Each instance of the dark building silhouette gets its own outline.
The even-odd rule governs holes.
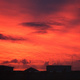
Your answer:
[[[47,71],[38,71],[37,69],[33,68],[32,67],[27,69],[24,71],[13,71],[13,67],[6,66],[2,66],[1,64],[0,69],[0,71],[3,71],[1,72],[0,73],[0,80],[80,80],[80,71],[71,71],[71,66],[67,66],[69,65],[66,66],[62,65],[48,65],[47,67]],[[67,71],[64,73],[62,72]],[[55,71],[57,72],[54,72]]]
[[[48,72],[71,72],[71,66],[61,65],[48,65],[46,68]]]
[[[40,72],[38,70],[31,67],[27,69],[26,68],[25,72]]]
[[[1,65],[0,66],[0,72],[12,72],[14,67],[7,66]]]

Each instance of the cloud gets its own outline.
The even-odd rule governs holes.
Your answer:
[[[6,0],[3,2],[7,4],[5,5],[4,3],[3,9],[4,7],[6,8],[1,11],[2,12],[3,10],[3,14],[4,13],[8,12],[8,14],[11,13],[9,14],[15,15],[12,13],[18,14],[20,13],[24,15],[26,19],[27,18],[31,18],[30,16],[25,15],[26,13],[31,15],[33,19],[34,16],[34,19],[33,20],[31,19],[32,21],[34,20],[35,21],[39,20],[38,21],[40,20],[41,21],[48,19],[47,20],[54,18],[52,19],[57,18],[59,20],[58,18],[62,17],[66,17],[64,16],[68,17],[68,15],[66,14],[72,13],[71,17],[75,12],[77,12],[76,16],[77,14],[79,17],[80,9],[77,10],[77,9],[76,5],[80,3],[80,0],[16,0],[18,1],[14,0],[7,0],[7,3]],[[38,29],[42,30],[46,29],[46,30],[50,28],[48,27],[51,27],[49,24],[37,22],[38,23],[34,22],[25,22],[21,24],[23,24],[23,25],[31,27],[29,26],[34,26],[32,27]],[[80,20],[80,18],[77,17],[76,19],[72,19],[70,22],[70,20],[66,23],[69,24],[65,27],[69,28],[73,27],[75,24],[79,24]],[[44,33],[44,31],[39,31],[41,32],[37,32],[39,33],[42,32],[40,33]],[[48,18],[51,14],[52,16],[49,18]],[[57,25],[60,25],[61,23],[60,24],[58,23]],[[75,8],[73,7],[71,6],[75,6]],[[66,12],[66,8],[68,9]],[[11,9],[11,10],[7,10],[7,9]],[[72,11],[73,9],[74,11],[74,12]],[[7,11],[11,11],[9,12]],[[7,12],[4,12],[5,11]],[[67,13],[64,13],[65,12]],[[37,26],[39,27],[36,27]]]
[[[38,31],[32,32],[34,33],[45,34],[48,32],[46,30],[42,31],[40,30]]]
[[[44,14],[45,16],[46,14],[51,14],[53,11],[54,13],[58,11],[62,10],[64,5],[69,4],[69,3],[74,3],[75,2],[75,0],[23,0],[23,1],[22,0],[17,1],[17,3],[19,3],[21,7],[23,7],[25,9],[26,9],[25,12],[28,12],[36,16],[38,15],[41,15]],[[15,2],[16,2],[16,1]],[[29,10],[28,10],[29,9]]]
[[[18,60],[16,59],[14,59],[9,62],[11,63],[18,63]]]
[[[7,64],[11,62],[8,61],[3,61],[2,64]]]
[[[31,28],[36,30],[36,31],[32,33],[44,34],[48,32],[48,30],[52,29],[53,27],[53,31],[58,31],[68,32],[66,31],[71,29],[69,28],[73,29],[74,26],[76,28],[74,29],[76,32],[77,27],[76,24],[80,24],[80,9],[77,10],[76,6],[79,6],[74,4],[74,1],[79,1],[77,0],[1,0],[0,3],[1,4],[0,7],[1,12],[3,15],[4,17],[3,16],[2,19],[4,21],[0,23],[3,24],[4,24],[5,21],[5,25],[8,25],[10,28],[9,24],[14,26],[15,23],[16,25],[19,21],[23,27],[19,28],[21,29],[17,28],[19,27],[13,28],[20,32],[16,33],[23,34],[27,34],[26,31],[27,32],[25,28],[23,28],[24,27],[26,27]],[[77,40],[79,36],[73,32],[71,30],[70,33],[66,34],[67,35],[62,34],[58,35],[53,33],[50,31],[49,32],[51,33],[48,35],[43,35],[36,37],[38,36],[32,35],[28,35],[31,39],[33,44],[38,45],[36,46],[32,45],[28,45],[28,48],[25,43],[23,49],[25,49],[32,50],[31,53],[32,51],[31,56],[34,51],[35,54],[35,50],[34,49],[33,51],[33,47],[38,51],[39,51],[38,49],[40,48],[41,50],[40,54],[42,55],[42,54],[45,50],[49,51],[52,56],[52,51],[49,50],[53,49],[55,50],[54,53],[56,53],[55,55],[58,53],[63,52],[61,53],[68,51],[69,54],[74,52],[73,50],[75,50],[76,54],[79,53],[79,49],[74,48],[74,49],[71,48],[71,49],[72,50],[68,49],[70,45],[75,46],[75,45],[79,45],[79,40]],[[21,39],[19,40],[23,39],[21,38],[10,36],[5,36],[4,34],[0,34],[0,40],[11,40],[13,41]],[[61,44],[68,45],[69,45],[68,48],[64,48],[64,51],[62,47],[60,47]],[[25,60],[22,61],[18,61],[22,64],[26,64],[29,62]],[[6,1],[3,5],[1,2],[1,1]],[[9,61],[5,61],[4,63],[9,63]],[[17,61],[12,60],[12,63]],[[49,20],[52,20],[56,22],[52,22]],[[54,27],[57,27],[58,25],[59,29],[58,29]],[[62,17],[65,20],[61,20]],[[6,21],[6,20],[10,22],[9,23],[7,22]],[[26,52],[23,52],[23,56],[24,54]],[[12,32],[10,31],[9,31],[10,34]],[[39,48],[36,48],[38,46],[40,47]],[[13,54],[16,55],[16,52]],[[22,51],[24,50],[21,50],[18,52]],[[13,20],[14,21],[11,21],[9,20]],[[50,21],[51,22],[46,22],[48,21]],[[4,28],[3,30],[0,31],[4,31]],[[48,63],[43,64],[45,65]],[[6,15],[5,17],[4,14]],[[4,18],[5,18],[5,20],[3,19]],[[23,24],[22,22],[23,20]],[[43,22],[44,20],[45,22]],[[62,25],[62,29],[61,27]],[[66,27],[66,29],[64,28]],[[25,31],[23,30],[25,29]],[[79,28],[78,30],[80,30]],[[13,29],[12,31],[14,31]],[[6,32],[8,33],[8,31]],[[54,43],[54,47],[53,45]],[[21,48],[22,49],[22,45]],[[16,50],[18,50],[17,48]],[[23,57],[25,57],[24,55]],[[68,5],[69,4],[71,5]],[[7,19],[8,18],[10,19]],[[27,22],[28,21],[30,22]],[[61,22],[58,22],[59,21]],[[65,25],[66,23],[66,26]],[[50,47],[52,48],[49,48]],[[58,51],[59,50],[61,51]]]
[[[62,5],[66,4],[67,2],[67,0],[36,0],[34,4],[37,5],[35,7],[35,11],[39,13],[40,14],[49,14],[53,12],[59,11]]]
[[[42,34],[47,33],[47,30],[53,27],[50,26],[50,25],[43,22],[25,22],[20,24],[23,26],[28,27],[36,30],[36,31],[32,33],[41,33]]]
[[[22,59],[24,60],[21,60],[21,62],[23,65],[31,63],[31,61],[28,62],[26,59]]]
[[[26,9],[25,12],[27,12],[29,11],[30,14],[34,15],[34,17],[37,16],[38,17],[44,15],[45,16],[53,13],[53,16],[54,14],[55,16],[54,12],[55,14],[56,13],[63,10],[65,8],[63,7],[69,4],[73,4],[77,2],[78,1],[80,0],[28,0],[23,2],[24,3],[25,2],[29,4],[27,5],[25,5],[21,4],[23,8],[24,7]],[[28,11],[26,11],[26,10],[27,10]]]
[[[14,0],[6,0],[8,1],[5,0],[3,1],[4,5],[1,6],[2,8],[3,10],[1,12],[5,13],[5,11],[6,11],[6,13],[8,12],[8,14],[11,13],[10,16],[12,14],[13,15],[17,15],[16,14],[18,15],[20,13],[25,13],[23,14],[27,13],[31,14],[34,18],[35,17],[36,20],[36,17],[35,16],[38,16],[38,18],[42,16],[41,15],[47,16],[45,15],[51,14],[56,15],[54,13],[58,12],[62,10],[63,10],[64,6],[68,5],[69,4],[79,3],[80,1],[78,0],[16,0],[18,1]],[[9,10],[10,8],[12,10]],[[14,14],[13,13],[13,11],[14,11]],[[6,6],[5,4],[6,2]],[[4,10],[3,8],[5,8]],[[8,9],[6,10],[5,10],[5,9]],[[14,10],[16,10],[15,12]],[[7,11],[11,11],[9,12]]]
[[[28,27],[30,27],[34,28],[38,30],[45,30],[49,28],[51,28],[48,24],[40,22],[24,22],[26,23],[21,23],[21,25]]]
[[[31,61],[27,61],[26,59],[19,60],[15,59],[13,59],[9,61],[3,61],[2,64],[14,63],[28,64],[32,62]]]
[[[14,63],[18,63],[18,60],[17,59],[13,59],[10,61],[3,61],[2,64]]]
[[[21,25],[25,27],[28,27],[36,30],[38,30],[32,33],[43,33],[41,34],[47,33],[47,30],[60,31],[62,30],[57,29],[53,29],[57,26],[61,26],[65,24],[58,22],[54,21],[56,22],[24,22],[19,25]]]
[[[15,41],[22,40],[26,40],[22,38],[17,38],[9,36],[6,36],[2,34],[0,34],[0,40],[10,40]]]
[[[2,34],[0,34],[0,39],[4,40],[9,39],[7,37]]]

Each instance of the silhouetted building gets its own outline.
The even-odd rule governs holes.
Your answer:
[[[61,65],[49,65],[46,67],[48,72],[71,72],[71,66]]]
[[[0,72],[12,72],[14,67],[4,66],[5,65],[0,65]]]
[[[31,67],[31,68],[26,69],[25,71],[28,72],[40,72],[38,70]]]

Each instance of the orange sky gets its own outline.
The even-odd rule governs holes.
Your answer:
[[[45,70],[46,65],[51,65],[55,64],[59,65],[62,64],[67,65],[71,65],[73,58],[73,63],[74,65],[72,67],[73,70],[80,70],[80,1],[78,0],[37,0],[6,0],[0,0],[0,64],[2,65],[6,65],[13,66],[14,68],[14,70],[23,70],[32,66],[33,67],[38,69],[39,70]]]

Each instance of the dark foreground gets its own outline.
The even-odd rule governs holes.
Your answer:
[[[52,73],[46,72],[37,72],[33,73],[21,72],[16,71],[12,72],[0,72],[0,80],[80,80],[80,72],[79,71],[67,73],[54,73],[50,72]]]

